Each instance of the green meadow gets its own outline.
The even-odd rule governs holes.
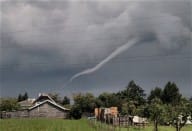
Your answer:
[[[104,124],[96,123],[94,125],[89,123],[89,121],[85,119],[77,120],[71,120],[53,119],[6,119],[2,120],[1,118],[0,123],[0,131],[153,131],[153,127],[152,126],[148,126],[144,128],[132,127],[129,128],[129,130],[125,128],[114,128],[110,126]],[[159,126],[159,131],[175,131],[175,128],[167,126]],[[182,131],[192,131],[192,125],[183,127]]]

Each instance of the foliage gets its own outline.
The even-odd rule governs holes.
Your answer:
[[[13,98],[5,98],[3,99],[4,98],[0,99],[0,111],[9,111],[16,110],[20,108],[19,104],[17,103],[17,99]]]
[[[18,102],[23,101],[28,99],[28,93],[26,92],[22,95],[23,94],[19,94],[17,100]]]
[[[70,103],[70,99],[66,96],[65,95],[62,101],[62,105],[69,105]]]
[[[102,102],[100,103],[101,105],[99,106],[105,107],[120,106],[121,106],[120,103],[121,103],[119,99],[116,95],[115,93],[109,93],[103,92],[105,93],[100,94],[97,99],[98,99],[98,101]]]
[[[85,112],[92,113],[95,107],[95,96],[94,98],[93,94],[89,93],[84,94],[80,93],[76,94],[75,93],[73,97],[74,101],[74,105],[81,109],[82,112]]]
[[[62,104],[61,98],[58,93],[48,93],[49,96],[57,103]]]
[[[176,131],[180,131],[182,127],[183,128],[184,127],[187,121],[189,116],[191,116],[191,112],[192,114],[191,109],[192,111],[191,107],[192,107],[191,103],[190,103],[184,99],[182,99],[178,105],[172,106],[173,105],[168,105],[166,117],[169,122],[176,128]]]
[[[96,123],[95,128],[92,127],[86,119],[74,120],[53,119],[48,119],[43,118],[39,119],[10,119],[0,120],[0,131],[97,131],[101,128],[104,127],[108,128],[108,125],[101,125],[100,123]],[[129,126],[129,131],[140,131],[138,130],[147,131],[153,131],[153,127],[150,125],[143,128],[130,127]],[[162,131],[174,131],[176,130],[172,127],[170,126],[159,126],[159,130]],[[185,126],[182,131],[190,131],[192,130],[192,126]],[[114,131],[119,131],[119,130],[123,131],[127,131],[128,129],[126,128],[120,128],[122,129],[116,128],[116,130]]]
[[[148,101],[151,102],[151,100],[155,99],[156,98],[163,100],[162,99],[163,92],[161,88],[157,87],[154,89],[152,89],[148,97]]]
[[[168,82],[165,86],[164,91],[163,89],[162,99],[165,104],[177,105],[180,101],[182,96],[179,91],[179,89],[175,83],[173,82],[174,83]]]
[[[82,116],[82,110],[80,106],[79,105],[75,105],[71,108],[70,113],[70,117],[76,119],[80,119]]]
[[[126,86],[127,96],[127,100],[129,101],[133,101],[135,105],[135,106],[139,106],[140,105],[145,104],[145,99],[146,93],[145,95],[144,91],[140,86],[136,85],[134,81],[130,81],[127,87]]]
[[[157,98],[153,98],[155,99],[152,99],[150,104],[149,107],[149,114],[152,121],[153,119],[154,123],[154,131],[158,131],[158,122],[159,124],[162,120],[163,121],[164,116],[163,112],[164,114],[164,105],[163,107],[161,99]]]

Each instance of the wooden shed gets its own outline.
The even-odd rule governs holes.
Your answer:
[[[67,118],[70,110],[58,104],[48,95],[44,93],[38,95],[40,96],[33,102],[33,107],[32,105],[29,109],[28,107],[29,117],[38,117],[55,118]]]
[[[32,117],[39,117],[54,118],[67,118],[69,113],[69,109],[63,107],[52,101],[48,100],[46,100],[42,101],[41,103],[39,103],[34,106],[29,108],[29,116]]]
[[[62,106],[58,104],[48,95],[43,93],[44,94],[39,94],[38,98],[34,100],[35,99],[30,99],[20,102],[19,103],[21,107],[21,110],[12,111],[8,112],[1,112],[0,115],[1,118],[35,118],[41,117],[48,118],[68,118],[70,109],[65,108]]]

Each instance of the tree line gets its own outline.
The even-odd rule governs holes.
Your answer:
[[[95,108],[106,107],[110,107],[114,106],[118,107],[118,112],[119,110],[120,115],[130,115],[132,116],[137,115],[141,117],[146,117],[154,123],[154,131],[158,131],[158,124],[165,125],[171,125],[175,127],[176,131],[180,131],[182,127],[186,124],[187,120],[192,118],[192,98],[188,99],[181,94],[179,89],[177,85],[173,82],[169,82],[162,88],[156,87],[149,92],[148,96],[143,89],[133,81],[130,81],[128,85],[125,88],[125,89],[115,93],[109,93],[105,92],[96,97],[90,93],[78,93],[73,96],[74,103],[71,108],[71,114],[74,118],[79,119],[83,115],[89,113],[93,113]]]
[[[151,90],[149,94],[147,95],[144,89],[138,85],[134,81],[130,81],[126,87],[122,90],[117,92],[111,93],[105,92],[95,97],[92,93],[79,93],[73,94],[73,104],[70,103],[70,99],[66,96],[62,98],[59,94],[55,93],[49,93],[49,97],[50,96],[59,104],[63,106],[71,109],[70,114],[71,118],[79,119],[83,116],[93,116],[94,108],[107,107],[105,108],[114,106],[118,107],[118,112],[119,110],[120,115],[129,115],[133,116],[136,115],[147,118],[153,122],[154,126],[154,131],[158,131],[158,124],[165,125],[171,125],[175,127],[176,131],[180,131],[180,130],[186,123],[189,116],[192,118],[192,97],[189,99],[185,97],[181,94],[179,89],[177,85],[173,82],[168,82],[163,88],[157,87]],[[5,110],[9,111],[19,109],[18,102],[24,100],[28,99],[28,95],[26,92],[23,95],[19,93],[18,98],[1,98],[0,109],[1,111]]]

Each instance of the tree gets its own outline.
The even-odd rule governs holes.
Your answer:
[[[149,93],[148,100],[149,102],[155,98],[162,99],[162,95],[163,93],[161,88],[157,87],[155,89],[151,90],[150,95]]]
[[[58,93],[48,93],[49,96],[57,103],[62,104],[61,98],[60,97]]]
[[[175,83],[173,82],[174,83],[168,82],[165,86],[164,91],[163,89],[162,99],[165,104],[169,104],[174,105],[178,104],[180,102],[181,98],[182,95],[180,94],[179,89]]]
[[[146,93],[145,95],[144,91],[140,86],[136,85],[134,81],[130,81],[127,87],[126,88],[127,96],[127,100],[130,101],[134,101],[135,105],[138,106],[145,104],[145,99]]]
[[[94,111],[95,103],[95,96],[94,98],[93,94],[89,93],[84,94],[80,93],[76,94],[75,93],[73,97],[74,101],[74,103],[75,107],[76,105],[81,109],[82,113],[92,113]]]
[[[82,116],[82,111],[80,105],[75,105],[71,108],[70,112],[70,116],[75,119],[80,119]]]
[[[192,102],[192,97],[188,100]]]
[[[176,131],[180,131],[182,127],[184,127],[186,123],[189,116],[191,116],[192,112],[192,104],[188,101],[185,100],[187,99],[181,99],[180,103],[174,106],[170,105],[167,105],[167,107],[168,107],[166,112],[167,112],[166,116],[167,118],[176,129]]]
[[[23,95],[19,94],[17,100],[18,102],[22,101],[22,96]]]
[[[18,102],[23,101],[28,99],[28,93],[26,92],[23,94],[25,95],[19,94],[17,100]]]
[[[70,99],[66,96],[65,95],[62,101],[62,105],[69,105],[70,103]]]
[[[114,106],[121,107],[121,102],[118,96],[114,93],[109,93],[103,92],[105,93],[100,94],[97,99],[101,102],[101,106],[106,107],[110,107]]]
[[[0,111],[10,111],[19,109],[20,107],[17,101],[17,99],[13,98],[5,98],[3,99],[4,98],[0,99]]]
[[[152,121],[153,119],[154,123],[154,131],[158,131],[158,123],[163,120],[164,114],[163,115],[164,111],[164,107],[162,103],[161,99],[157,98],[153,98],[155,99],[152,99],[150,104],[149,107],[149,114]]]
[[[25,92],[22,99],[25,100],[29,99],[28,98],[28,94],[29,93]]]

